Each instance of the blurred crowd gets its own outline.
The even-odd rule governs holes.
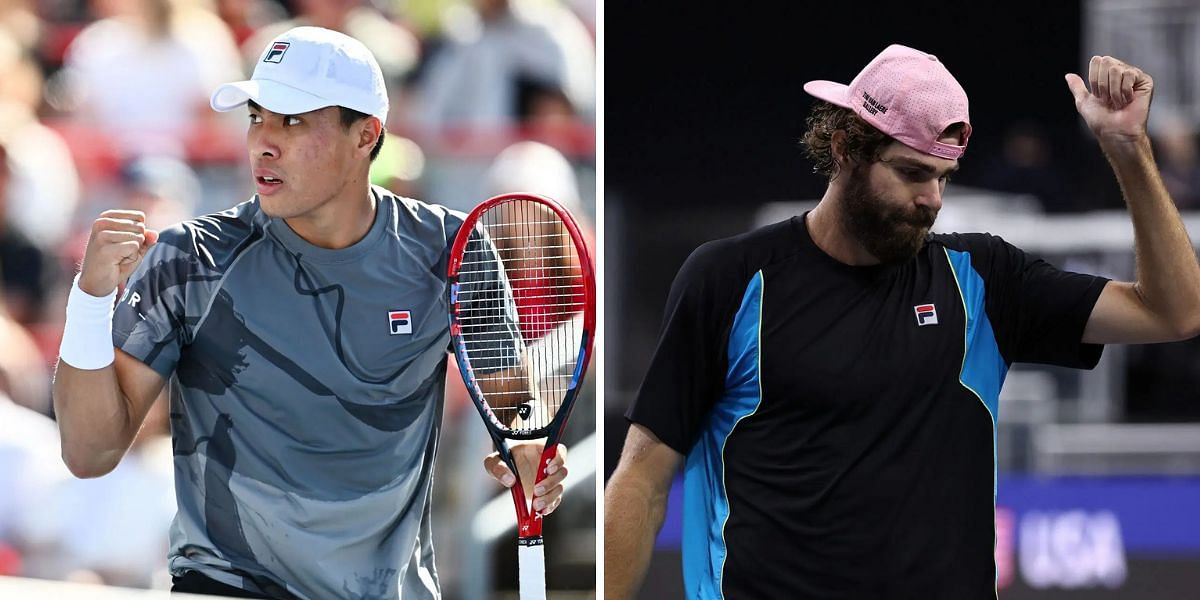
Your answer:
[[[1072,163],[1080,161],[1081,157],[1064,160],[1062,150],[1053,142],[1055,135],[1039,121],[1028,119],[1011,124],[1005,131],[999,151],[989,157],[976,172],[971,184],[982,189],[1026,195],[1036,201],[1036,206],[1047,212],[1055,213],[1124,208],[1120,197],[1098,197],[1095,181],[1082,180],[1072,177]],[[1148,125],[1157,161],[1166,187],[1181,210],[1200,210],[1200,140],[1195,129],[1183,118],[1165,111],[1163,115],[1154,115]]]
[[[165,403],[161,398],[129,455],[112,474],[96,480],[74,480],[62,465],[50,399],[50,374],[60,341],[66,293],[82,256],[89,224],[103,210],[119,207],[146,211],[149,226],[159,228],[244,201],[253,193],[244,142],[246,116],[238,111],[219,115],[208,108],[209,94],[221,83],[248,78],[269,40],[292,26],[315,25],[342,31],[363,41],[378,58],[390,90],[389,138],[371,172],[372,182],[407,196],[465,211],[492,194],[528,190],[556,197],[585,222],[595,213],[595,0],[0,0],[0,574],[103,582],[136,587],[165,586],[166,528],[175,511]],[[444,436],[465,436],[459,424],[478,420],[453,376]],[[455,489],[454,472],[439,469],[438,492],[448,498],[446,505],[483,502],[491,488]],[[481,471],[487,443],[450,445],[442,462]]]

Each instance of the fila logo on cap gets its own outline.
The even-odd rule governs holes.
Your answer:
[[[935,304],[924,304],[920,305],[914,306],[914,311],[916,315],[917,322],[919,326],[934,325],[938,324],[938,321]]]
[[[283,57],[290,44],[289,42],[275,42],[265,56],[262,62],[281,63]]]
[[[412,326],[411,311],[405,310],[392,310],[388,312],[391,335],[412,334]]]

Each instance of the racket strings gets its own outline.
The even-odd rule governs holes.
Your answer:
[[[565,224],[547,207],[535,201],[514,199],[500,204],[482,214],[469,240],[461,263],[458,316],[469,362],[473,367],[486,403],[501,427],[510,430],[537,430],[551,425],[570,387],[583,335],[584,288],[578,251]]]

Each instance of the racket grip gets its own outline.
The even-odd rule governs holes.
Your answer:
[[[519,600],[545,600],[546,596],[544,555],[543,539],[541,536],[527,538],[520,538],[518,549],[519,577]]]

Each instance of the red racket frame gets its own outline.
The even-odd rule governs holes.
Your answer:
[[[545,467],[556,454],[556,448],[589,365],[593,347],[596,317],[595,300],[595,281],[592,257],[578,226],[569,212],[554,200],[540,195],[523,193],[511,193],[496,196],[486,200],[469,213],[459,230],[450,249],[448,272],[448,281],[450,292],[449,313],[452,342],[465,385],[488,430],[501,457],[517,477],[517,481],[510,489],[517,515],[519,537],[523,539],[540,537],[542,532],[542,514],[533,511],[526,502],[524,489],[515,464],[504,440],[547,438],[534,484],[535,488],[546,476]],[[560,407],[553,420],[546,427],[526,432],[501,431],[496,423],[497,419],[483,400],[483,393],[465,356],[465,344],[461,336],[457,302],[458,280],[465,249],[471,234],[482,215],[498,205],[515,201],[533,201],[550,208],[564,225],[579,254],[579,267],[584,289],[583,332],[575,373]]]

